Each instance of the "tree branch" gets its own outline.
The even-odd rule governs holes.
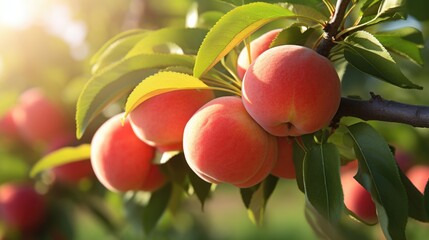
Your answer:
[[[388,122],[393,122],[407,124],[416,127],[420,127],[429,128],[429,107],[423,106],[411,105],[383,99],[382,97],[371,93],[371,99],[366,101],[347,98],[342,98],[339,108],[334,118],[333,118],[331,126],[336,127],[342,117],[349,116],[356,117],[365,120],[376,120]],[[331,50],[335,45],[335,37],[338,33],[342,22],[345,16],[350,0],[337,0],[336,8],[331,18],[324,28],[325,33],[322,40],[318,46],[316,51],[323,56],[328,57]]]
[[[316,50],[318,53],[326,57],[328,57],[331,49],[335,46],[334,39],[338,32],[342,22],[346,13],[347,8],[350,2],[350,0],[338,0],[337,2],[335,11],[330,20],[326,25],[324,28],[325,33],[322,40],[318,46]]]
[[[349,116],[356,117],[365,120],[374,120],[407,124],[416,127],[429,128],[429,107],[425,106],[411,105],[388,100],[383,99],[381,96],[371,93],[371,99],[366,101],[347,98],[342,98],[341,101],[340,106],[332,122],[333,126],[337,125],[342,117]]]

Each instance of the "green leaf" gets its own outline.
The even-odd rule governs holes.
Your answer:
[[[36,163],[33,167],[30,173],[30,176],[33,177],[44,170],[48,169],[68,163],[85,160],[90,160],[90,148],[91,148],[89,144],[83,144],[76,147],[68,147],[62,148],[52,152],[45,156]]]
[[[363,17],[368,16],[372,16],[377,15],[378,11],[380,8],[380,7],[382,0],[366,0],[368,1],[364,1],[360,9],[361,12]]]
[[[105,43],[92,57],[90,60],[90,64],[93,65],[97,62],[100,56],[103,55],[106,50],[112,45],[116,42],[121,40],[122,39],[133,37],[134,35],[138,35],[143,33],[147,31],[146,30],[138,29],[134,29],[126,31],[120,33],[116,35]]]
[[[234,9],[225,14],[207,34],[198,51],[196,62],[194,69],[194,76],[200,77],[208,71],[225,56],[236,46],[255,31],[264,25],[275,20],[282,18],[291,17],[294,15],[291,11],[276,5],[265,3],[253,3],[241,6]]]
[[[208,86],[201,80],[190,75],[174,72],[160,72],[145,79],[132,91],[127,100],[125,108],[125,114],[124,118],[141,103],[157,95],[173,91],[181,90],[194,89],[213,89],[213,87]]]
[[[257,2],[277,3],[287,2],[289,3],[293,3],[302,4],[313,6],[320,4],[321,1],[319,0],[286,0],[288,1],[282,0],[218,0],[220,1],[229,3],[234,5],[235,6],[240,6],[246,4]]]
[[[339,153],[334,144],[328,143],[314,145],[314,146],[310,149],[303,163],[304,173],[304,182],[306,198],[313,207],[326,219],[334,225],[339,222],[343,208],[343,196],[339,171],[340,171],[340,162]]]
[[[301,192],[305,193],[304,180],[304,161],[306,157],[307,159],[308,153],[309,151],[315,143],[314,141],[313,134],[307,134],[295,139],[293,146],[293,156],[294,166],[296,174],[296,179],[297,185]]]
[[[338,226],[338,224],[333,225],[331,222],[327,221],[326,220],[325,216],[321,215],[319,211],[311,204],[307,201],[305,203],[305,217],[307,221],[316,235],[318,236],[318,239],[345,239],[341,232],[342,228]]]
[[[268,200],[275,189],[278,181],[277,177],[270,175],[262,182],[252,187],[248,188],[241,188],[240,191],[242,198],[244,204],[248,210],[248,214],[251,221],[255,224],[259,226],[262,224],[264,214],[266,205]]]
[[[408,205],[407,194],[402,183],[394,157],[388,145],[382,137],[371,126],[366,123],[361,122],[348,127],[349,133],[354,142],[354,148],[359,164],[358,171],[355,178],[363,187],[369,191],[376,205],[377,213],[380,225],[387,239],[405,239],[405,228],[408,216]]]
[[[299,26],[295,25],[282,30],[271,44],[270,47],[273,47],[283,45],[292,44],[297,45],[306,46],[307,43],[312,34],[316,31],[312,28],[308,28],[304,26]]]
[[[199,177],[192,171],[189,171],[188,173],[188,177],[191,185],[193,189],[201,204],[201,208],[204,209],[204,204],[207,198],[209,197],[212,185],[212,184],[207,182],[203,180]]]
[[[167,208],[169,203],[173,188],[171,183],[165,184],[165,186],[151,194],[148,204],[144,207],[142,215],[142,220],[143,228],[146,234],[149,234],[155,227]]]
[[[417,220],[424,222],[428,222],[429,218],[427,214],[425,209],[424,198],[423,194],[416,188],[410,180],[402,171],[399,167],[399,164],[398,166],[398,171],[400,175],[401,179],[401,180],[405,188],[408,198],[408,210],[409,216]]]
[[[148,33],[142,31],[119,39],[111,43],[102,50],[101,54],[99,51],[97,58],[93,59],[91,63],[92,67],[91,71],[94,74],[110,64],[120,60],[124,57],[133,46]]]
[[[80,94],[77,104],[76,118],[77,132],[77,137],[80,138],[90,123],[107,105],[128,93],[144,79],[149,76],[157,72],[161,69],[171,66],[182,66],[193,67],[194,61],[194,57],[185,55],[147,54],[143,54],[128,58],[113,64],[106,68],[102,71],[91,77]]]
[[[410,60],[419,65],[423,65],[423,60],[421,50],[424,46],[424,42],[422,33],[417,29],[410,27],[404,27],[404,28],[388,31],[376,33],[375,36],[386,49],[396,53]]]
[[[126,58],[142,54],[146,54],[155,53],[154,47],[161,45],[168,44],[175,44],[181,48],[186,54],[194,54],[196,53],[204,38],[208,31],[209,30],[204,29],[190,28],[164,28],[159,30],[151,32],[145,35],[145,37],[138,42],[128,53],[126,56]]]
[[[389,53],[375,37],[369,33],[364,31],[358,31],[348,36],[344,41],[345,46],[344,51],[344,55],[347,61],[358,69],[399,87],[403,88],[422,89],[422,87],[413,83],[405,77]]]
[[[386,17],[394,17],[397,15],[402,18],[406,16],[405,11],[405,0],[384,0],[380,6],[379,10],[378,11],[377,18]]]

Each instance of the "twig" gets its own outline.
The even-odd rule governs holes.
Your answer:
[[[381,96],[371,93],[371,99],[367,100],[359,100],[347,98],[342,98],[341,101],[340,106],[332,122],[333,126],[338,125],[340,118],[347,116],[356,117],[365,120],[376,120],[380,121],[401,123],[410,125],[416,127],[429,128],[429,107],[425,106],[412,105],[383,99]]]
[[[345,15],[347,11],[347,8],[350,2],[350,0],[338,0],[336,6],[336,8],[329,22],[325,25],[324,29],[325,33],[323,37],[323,39],[319,45],[316,50],[318,53],[328,58],[330,50],[335,46],[334,40],[336,35],[339,31],[339,27],[340,27]]]

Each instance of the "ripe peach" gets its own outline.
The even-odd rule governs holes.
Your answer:
[[[66,131],[67,129],[67,123],[65,115],[61,108],[48,99],[43,91],[38,88],[32,88],[21,94],[18,105],[13,113],[14,120],[24,139],[25,139],[31,143],[35,143],[40,141],[47,142]]]
[[[211,90],[179,90],[156,96],[142,103],[129,114],[130,123],[136,135],[143,141],[152,146],[156,146],[161,151],[167,151],[182,150],[183,131],[187,122],[196,111],[203,105],[215,97]]]
[[[12,229],[15,229],[20,232],[27,232],[37,230],[44,221],[46,213],[46,204],[44,198],[34,190],[31,186],[23,184],[7,183],[0,186],[0,218],[4,220],[5,224]]]
[[[249,60],[248,51],[246,47],[242,49],[238,57],[237,64],[237,73],[241,80],[244,76],[251,63],[252,62],[260,55],[265,51],[269,49],[270,45],[272,42],[278,35],[282,30],[283,29],[276,29],[265,33],[252,41],[250,44],[250,54],[251,56]],[[248,61],[250,60],[251,62]]]
[[[408,170],[406,174],[410,180],[416,187],[421,193],[424,193],[425,187],[429,179],[429,166],[419,165],[415,165]]]
[[[295,178],[296,177],[294,164],[293,159],[293,140],[287,137],[279,137],[277,138],[278,144],[278,159],[276,164],[273,169],[272,168],[271,174],[280,178],[291,179]]]
[[[395,158],[401,170],[405,172],[408,171],[413,164],[413,157],[410,153],[403,150],[399,148],[396,148],[395,154]]]
[[[13,117],[13,112],[15,108],[11,108],[13,109],[8,110],[4,115],[0,117],[0,134],[3,134],[9,138],[18,139],[19,137],[19,131],[17,126]]]
[[[94,174],[91,163],[88,158],[87,160],[78,161],[65,164],[56,167],[52,169],[52,173],[54,174],[55,180],[57,180],[64,183],[75,184],[80,182],[81,180],[86,179],[93,178]]]
[[[297,136],[317,131],[328,125],[338,109],[341,96],[341,88],[339,78],[334,67],[330,61],[309,48],[293,45],[284,45],[269,49],[263,53],[252,63],[244,76],[242,90],[244,106],[251,116],[267,131],[276,136]]]
[[[276,138],[263,130],[249,115],[244,108],[241,99],[237,97],[226,96],[217,98],[209,102],[199,109],[189,121],[185,128],[183,144],[185,157],[190,168],[205,181],[216,183],[226,182],[241,188],[250,187],[260,182],[269,174],[277,160],[277,143]]]
[[[377,222],[376,208],[371,196],[369,192],[354,179],[355,171],[349,171],[341,174],[341,179],[344,196],[344,202],[347,208],[353,212],[358,217],[366,222],[373,223]]]
[[[105,122],[96,132],[93,137],[91,144],[91,161],[94,172],[101,183],[107,188],[112,191],[118,191],[122,192],[130,190],[154,190],[153,185],[160,186],[166,181],[165,177],[156,175],[155,179],[150,179],[153,174],[151,171],[157,171],[158,166],[153,166],[152,160],[155,154],[155,148],[148,145],[142,141],[134,134],[129,121],[126,121],[122,127],[121,120],[122,114],[118,114]],[[157,183],[151,183],[151,181],[157,181]],[[147,184],[151,187],[146,188]]]
[[[91,163],[88,158],[85,160],[68,163],[52,168],[51,172],[52,172],[54,177],[56,181],[59,181],[64,183],[73,184],[79,183],[81,180],[93,178],[95,176],[92,167]],[[49,153],[63,147],[76,145],[77,143],[76,137],[71,133],[67,133],[69,134],[64,134],[59,136],[53,140],[49,144],[48,142],[46,153]]]

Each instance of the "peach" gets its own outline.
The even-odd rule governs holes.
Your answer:
[[[61,108],[48,99],[42,89],[38,88],[32,88],[21,94],[18,105],[13,113],[14,120],[23,138],[32,143],[43,142],[47,142],[59,135],[67,131],[67,123],[65,115]]]
[[[13,113],[15,109],[16,108],[13,108],[9,110],[1,117],[0,118],[0,134],[3,134],[9,138],[18,139],[20,134],[19,135],[19,131],[15,121],[13,117]]]
[[[279,137],[277,138],[278,144],[278,159],[276,164],[273,169],[272,168],[271,174],[280,178],[290,179],[294,179],[296,176],[294,164],[293,159],[293,140],[288,137]]]
[[[229,183],[241,188],[246,188],[255,185],[263,180],[269,174],[277,160],[277,142],[276,138],[265,131],[251,118],[244,108],[242,101],[239,97],[226,96],[217,98],[209,102],[199,109],[185,126],[183,144],[185,157],[188,164],[193,171],[205,181],[213,183]]]
[[[78,161],[65,164],[56,167],[52,169],[52,173],[54,174],[55,180],[65,183],[74,184],[78,183],[82,180],[84,179],[88,179],[93,178],[94,174],[91,163],[88,158],[87,160]]]
[[[421,193],[424,193],[425,188],[427,183],[429,179],[429,166],[421,165],[415,165],[408,170],[406,174],[410,180]]]
[[[355,171],[349,171],[341,174],[341,179],[344,196],[344,202],[346,207],[351,211],[358,217],[366,222],[370,223],[374,223],[377,221],[376,208],[371,196],[369,192],[354,179]]]
[[[61,183],[76,184],[82,181],[80,180],[93,178],[95,176],[92,167],[91,163],[89,159],[85,159],[85,160],[63,164],[63,165],[52,168],[51,171],[56,181],[63,182]],[[72,132],[67,134],[64,134],[59,136],[52,141],[47,145],[46,153],[49,153],[63,147],[77,145],[77,140]]]
[[[210,90],[180,90],[162,94],[149,99],[141,104],[129,114],[129,119],[132,127],[136,135],[143,141],[152,146],[156,146],[161,151],[169,151],[182,150],[183,132],[186,124],[193,114],[203,105],[214,98],[214,93]]]
[[[399,148],[396,148],[395,154],[395,158],[401,170],[405,172],[409,170],[413,164],[413,157],[410,153],[403,150]]]
[[[269,49],[263,53],[252,63],[244,76],[242,90],[244,106],[251,116],[267,131],[276,136],[299,136],[317,131],[329,124],[338,109],[341,97],[341,86],[339,78],[333,65],[330,61],[309,48],[295,45],[284,45]]]
[[[241,51],[238,57],[237,64],[237,73],[241,80],[244,76],[251,63],[252,62],[260,55],[265,51],[269,49],[270,45],[272,42],[278,35],[282,30],[283,29],[276,29],[270,31],[263,34],[257,38],[250,42],[250,57],[249,59],[248,52],[249,54],[247,47],[244,47]]]
[[[91,144],[91,163],[96,176],[105,187],[112,191],[119,192],[123,192],[131,190],[143,190],[147,191],[156,189],[153,186],[161,187],[166,180],[165,177],[150,172],[157,171],[158,166],[153,166],[152,161],[155,155],[155,148],[140,140],[133,132],[130,122],[126,120],[122,126],[121,122],[121,118],[123,114],[118,114],[105,122],[96,132],[93,137]],[[151,181],[157,181],[157,183],[151,183]],[[155,176],[152,180],[152,176]]]
[[[43,223],[46,215],[46,204],[43,196],[37,193],[31,185],[11,183],[7,183],[0,186],[0,217],[10,229],[15,229],[20,232],[36,231]]]

